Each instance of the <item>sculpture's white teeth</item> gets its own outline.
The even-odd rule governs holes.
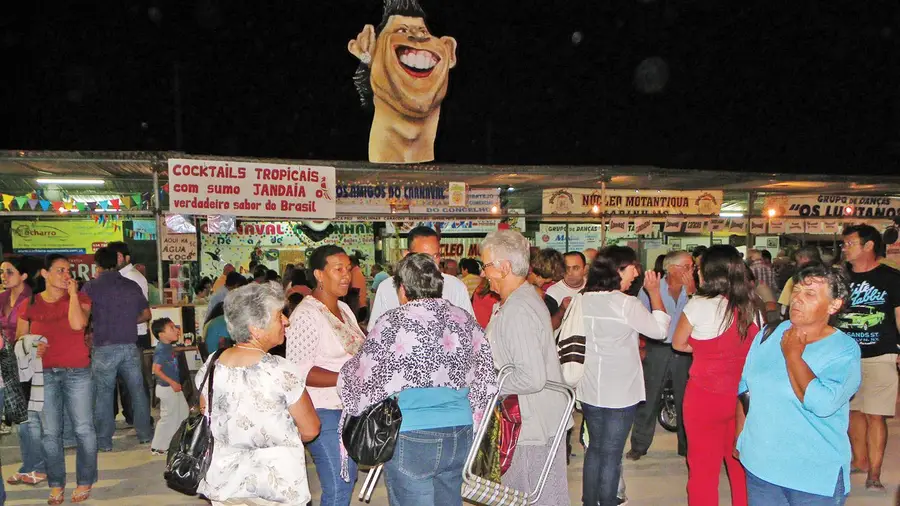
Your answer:
[[[399,58],[402,64],[416,70],[425,71],[433,69],[439,61],[439,58],[431,52],[426,50],[419,50],[407,47],[402,47],[399,52]]]

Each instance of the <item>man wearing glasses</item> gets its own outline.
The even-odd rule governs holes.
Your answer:
[[[631,449],[625,456],[631,460],[637,460],[646,454],[653,441],[656,423],[660,410],[661,393],[666,376],[671,370],[677,415],[678,455],[686,456],[687,444],[682,421],[682,410],[684,394],[691,362],[691,355],[676,352],[671,348],[672,338],[683,310],[689,299],[696,291],[694,276],[694,259],[689,251],[673,251],[666,255],[663,264],[666,275],[660,282],[660,290],[665,308],[671,319],[666,339],[662,343],[647,338],[646,355],[643,361],[646,401],[638,406],[631,438]],[[650,301],[645,291],[641,290],[639,297],[644,305],[650,310]]]
[[[440,264],[440,241],[437,232],[428,227],[420,226],[411,230],[407,236],[407,254],[423,253],[432,257],[436,264]],[[387,311],[400,307],[397,291],[392,277],[379,284],[376,294],[368,324],[369,332],[373,329],[376,321]],[[475,316],[468,290],[463,282],[454,276],[442,273],[444,282],[442,297],[458,307]]]
[[[880,263],[878,257],[882,255],[884,246],[881,235],[874,227],[867,225],[854,225],[846,228],[843,233],[843,255],[849,266],[851,304],[839,317],[838,327],[857,341],[862,352],[862,382],[856,395],[851,399],[849,433],[852,450],[851,473],[867,472],[866,489],[885,491],[880,479],[887,437],[886,417],[894,417],[898,391],[898,376],[896,368],[898,353],[898,327],[900,320],[900,272]]]

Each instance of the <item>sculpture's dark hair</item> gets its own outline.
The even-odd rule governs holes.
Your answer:
[[[379,36],[386,26],[391,16],[397,15],[411,17],[415,17],[425,19],[426,16],[424,11],[417,0],[384,0],[384,6],[382,18],[380,23],[376,29],[376,38]],[[368,110],[373,108],[373,91],[371,87],[370,74],[370,66],[364,63],[360,62],[352,78],[356,89],[359,95],[361,105],[364,109]]]

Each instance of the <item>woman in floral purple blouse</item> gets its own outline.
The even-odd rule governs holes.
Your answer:
[[[369,406],[396,395],[403,415],[399,436],[392,460],[385,464],[387,487],[391,506],[422,505],[461,505],[462,469],[473,439],[473,425],[480,422],[496,389],[496,379],[490,347],[480,326],[470,314],[441,298],[443,279],[433,259],[426,254],[410,254],[398,264],[394,278],[401,305],[380,317],[357,355],[342,367],[337,386],[344,406],[344,416],[358,416]]]

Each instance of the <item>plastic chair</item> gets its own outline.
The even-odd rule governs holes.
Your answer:
[[[554,458],[565,437],[566,430],[575,402],[575,393],[572,388],[562,383],[547,381],[544,388],[548,390],[559,392],[567,398],[567,404],[560,421],[547,459],[544,464],[540,477],[534,490],[528,492],[514,489],[478,476],[471,471],[482,441],[485,436],[491,417],[486,413],[479,426],[473,443],[465,463],[463,473],[463,498],[471,502],[488,506],[523,506],[536,504],[540,498]],[[495,406],[499,398],[499,392],[505,381],[515,368],[512,364],[502,367],[498,375],[498,392],[494,396],[489,406]]]

